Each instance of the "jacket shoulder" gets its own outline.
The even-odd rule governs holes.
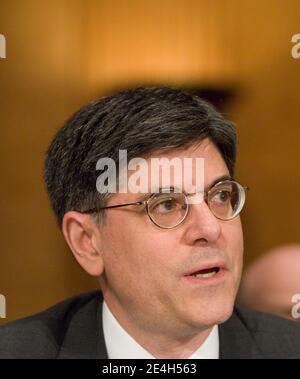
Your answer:
[[[10,358],[19,358],[24,359],[32,358],[49,359],[57,357],[64,339],[65,334],[67,333],[69,324],[75,314],[100,295],[99,291],[75,296],[53,306],[45,311],[29,317],[22,319],[0,326],[0,359]]]
[[[265,358],[300,358],[300,325],[295,322],[268,314],[250,310],[237,306],[235,309],[235,313],[247,329],[252,337],[259,350],[260,350]]]

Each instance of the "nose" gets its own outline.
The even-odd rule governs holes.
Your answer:
[[[191,204],[189,207],[189,212],[185,221],[184,227],[186,228],[185,237],[189,244],[194,244],[196,240],[206,243],[212,243],[216,242],[219,238],[221,234],[221,221],[216,218],[211,211],[205,201],[203,201],[199,204]]]

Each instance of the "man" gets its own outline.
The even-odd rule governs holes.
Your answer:
[[[269,313],[290,319],[294,321],[300,322],[300,245],[298,244],[280,246],[271,250],[259,258],[248,268],[244,274],[239,297],[239,301],[244,305],[250,308]]]
[[[58,223],[75,258],[87,273],[98,278],[101,292],[84,295],[68,300],[40,314],[2,327],[0,331],[0,356],[12,358],[260,358],[300,358],[300,329],[294,323],[235,308],[234,303],[241,276],[243,248],[242,226],[239,215],[245,200],[245,188],[233,179],[236,154],[236,133],[231,123],[227,121],[210,105],[198,98],[177,89],[161,88],[136,88],[102,99],[85,107],[75,114],[56,135],[47,152],[45,178],[50,198]],[[137,157],[146,169],[129,191],[124,189],[136,173],[119,164],[118,172],[127,172],[126,180],[110,181],[115,169],[103,181],[104,166],[98,163],[101,158],[118,163],[119,153],[126,151],[128,160]],[[156,158],[177,159],[178,165],[186,159],[192,163],[187,171],[192,175],[192,182],[172,171],[167,182],[159,169],[156,191],[152,189],[153,173],[148,169]],[[147,184],[147,191],[135,191],[142,181]],[[197,159],[204,160],[204,170],[199,169],[196,163]],[[200,176],[196,189],[192,186]],[[112,191],[102,191],[105,186]],[[118,189],[114,194],[117,181]]]

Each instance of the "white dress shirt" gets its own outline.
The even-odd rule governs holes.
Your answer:
[[[154,359],[156,358],[152,355],[134,340],[123,328],[116,319],[104,301],[102,311],[104,337],[109,360],[110,359]],[[219,359],[219,338],[218,327],[216,324],[205,341],[188,359]]]

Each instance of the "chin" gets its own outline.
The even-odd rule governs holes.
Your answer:
[[[197,311],[193,310],[192,318],[192,322],[196,327],[201,328],[208,328],[213,326],[217,324],[221,324],[228,320],[231,316],[233,312],[234,302],[233,298],[225,298],[218,301],[210,301],[203,304],[197,307]]]

